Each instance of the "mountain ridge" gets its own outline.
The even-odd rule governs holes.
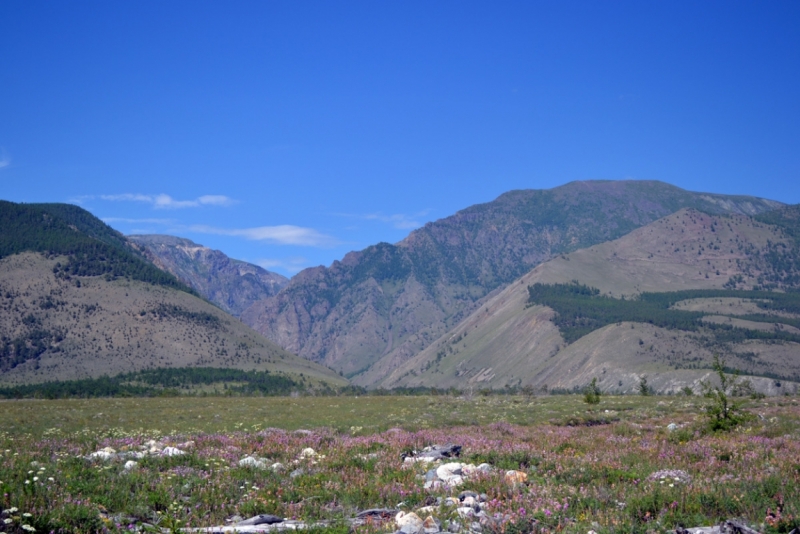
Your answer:
[[[516,279],[534,266],[557,255],[619,237],[636,228],[688,206],[716,213],[758,214],[784,205],[778,202],[752,197],[689,192],[658,181],[591,181],[570,183],[550,190],[525,190],[506,192],[491,202],[470,206],[449,217],[426,224],[395,245],[381,243],[349,254],[329,267],[318,267],[299,272],[280,293],[251,305],[241,316],[249,325],[288,350],[341,371],[358,385],[374,386],[397,367],[414,356],[476,308],[487,295]]]
[[[644,291],[721,290],[735,298],[734,288],[752,290],[787,281],[791,283],[774,289],[794,289],[800,265],[784,270],[788,263],[771,255],[786,245],[795,261],[800,260],[800,244],[784,227],[764,224],[752,218],[738,215],[714,216],[692,210],[681,210],[613,241],[602,243],[542,263],[483,303],[481,307],[409,361],[396,369],[379,385],[386,388],[423,386],[473,388],[523,385],[567,389],[583,386],[594,377],[607,378],[603,388],[635,393],[640,378],[648,373],[652,385],[663,391],[679,392],[682,387],[698,387],[708,370],[688,368],[710,362],[713,352],[721,350],[729,356],[729,364],[751,374],[775,374],[779,368],[800,378],[800,360],[791,356],[800,353],[800,343],[746,340],[719,343],[711,336],[628,321],[605,325],[568,344],[556,323],[556,311],[544,305],[531,305],[529,288],[537,284],[586,284],[598,288],[602,294],[631,298]],[[741,328],[776,330],[773,324],[747,322],[759,308],[738,298],[723,299],[717,296],[679,304],[677,309],[704,310],[710,320],[723,320]],[[768,379],[753,378],[762,391],[773,394],[780,392]],[[790,332],[795,328],[787,325],[779,330]],[[794,213],[795,207],[787,207],[788,213]]]
[[[127,239],[137,245],[145,256],[158,267],[174,276],[232,315],[239,316],[242,311],[260,299],[274,295],[288,284],[288,279],[278,274],[249,263],[231,258],[219,251],[198,244],[188,239],[166,235],[148,234],[146,235],[128,235]]]

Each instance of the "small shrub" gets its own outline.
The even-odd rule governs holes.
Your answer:
[[[741,388],[741,383],[738,378],[738,370],[731,378],[724,372],[725,362],[715,355],[713,363],[713,367],[719,378],[720,386],[713,386],[707,380],[701,384],[705,398],[711,399],[712,403],[706,407],[709,427],[712,431],[728,431],[752,417],[749,413],[745,412],[741,409],[741,402],[736,402],[732,400],[733,393]]]
[[[645,396],[649,396],[653,394],[652,388],[648,384],[646,375],[643,375],[640,379],[639,385],[638,387],[640,395]]]
[[[602,392],[597,384],[597,378],[593,378],[591,382],[584,390],[584,402],[590,405],[594,405],[599,404]]]

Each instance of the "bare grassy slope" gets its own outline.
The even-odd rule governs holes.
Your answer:
[[[487,301],[470,316],[384,380],[380,386],[492,387],[527,385],[567,388],[585,385],[596,375],[604,387],[633,392],[642,374],[648,374],[656,387],[674,391],[685,385],[695,385],[707,372],[683,368],[711,359],[711,351],[687,333],[633,323],[606,326],[568,346],[551,320],[553,310],[540,306],[526,307],[530,283],[562,283],[576,280],[617,296],[641,292],[723,288],[733,276],[742,275],[739,287],[750,288],[758,284],[758,278],[767,268],[761,259],[770,244],[789,242],[779,229],[742,216],[712,216],[692,210],[681,210],[616,240],[566,254],[543,263]],[[752,373],[779,370],[789,376],[800,375],[800,346],[749,341],[730,348],[730,364]],[[768,380],[759,380],[764,391],[775,391]],[[710,303],[688,305],[713,309]],[[735,309],[745,314],[751,308],[740,306]]]
[[[0,330],[2,334],[4,354],[0,358],[0,383],[7,385],[95,377],[158,367],[207,366],[265,370],[286,373],[295,377],[301,373],[312,379],[343,385],[345,381],[326,368],[291,354],[267,340],[234,318],[199,298],[182,291],[123,278],[108,282],[104,277],[55,277],[53,270],[57,263],[67,261],[64,257],[46,257],[41,253],[27,252],[0,259]]]
[[[395,245],[383,243],[349,254],[329,268],[319,267],[300,272],[278,295],[264,299],[243,312],[243,320],[280,345],[304,357],[324,363],[344,372],[360,385],[375,385],[475,310],[485,296],[515,280],[540,263],[559,255],[613,239],[687,206],[713,213],[757,214],[779,207],[780,203],[752,197],[738,197],[689,192],[664,183],[649,181],[591,181],[570,183],[554,189],[511,191],[488,203],[472,206],[454,215],[425,225]]]

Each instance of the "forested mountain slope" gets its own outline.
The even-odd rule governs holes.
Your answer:
[[[334,385],[347,383],[328,369],[285,351],[234,318],[202,299],[173,276],[155,267],[129,247],[123,237],[80,208],[64,205],[30,205],[0,202],[0,382],[5,385],[85,378],[164,367],[221,367],[264,370]]]

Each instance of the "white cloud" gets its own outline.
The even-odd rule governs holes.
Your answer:
[[[336,239],[321,233],[314,229],[289,225],[267,226],[238,229],[226,229],[203,225],[193,225],[186,228],[190,231],[200,233],[234,236],[256,241],[264,241],[276,244],[287,245],[298,245],[316,247],[329,247],[338,244]]]
[[[138,224],[155,224],[166,225],[173,224],[176,222],[171,219],[143,218],[130,218],[110,217],[106,217],[101,219],[108,224],[115,223]]]
[[[373,220],[389,224],[397,229],[410,230],[421,227],[424,223],[419,220],[428,214],[428,210],[412,214],[401,214],[385,215],[379,212],[370,214],[337,214],[341,216],[365,220]]]
[[[0,169],[10,166],[11,162],[11,158],[10,158],[4,148],[0,148]]]
[[[165,194],[151,195],[143,194],[124,193],[126,194],[108,195],[99,195],[99,199],[107,201],[124,201],[141,202],[151,204],[154,209],[173,209],[188,208],[206,206],[230,206],[236,203],[235,200],[223,195],[204,195],[192,200],[181,200],[175,199],[169,195]],[[76,197],[76,201],[83,201],[94,198],[93,196],[85,196],[81,197]]]
[[[277,259],[261,259],[254,262],[258,265],[266,269],[274,271],[275,270],[282,270],[287,273],[294,274],[302,270],[307,267],[307,259],[300,257],[291,257],[293,258]]]

